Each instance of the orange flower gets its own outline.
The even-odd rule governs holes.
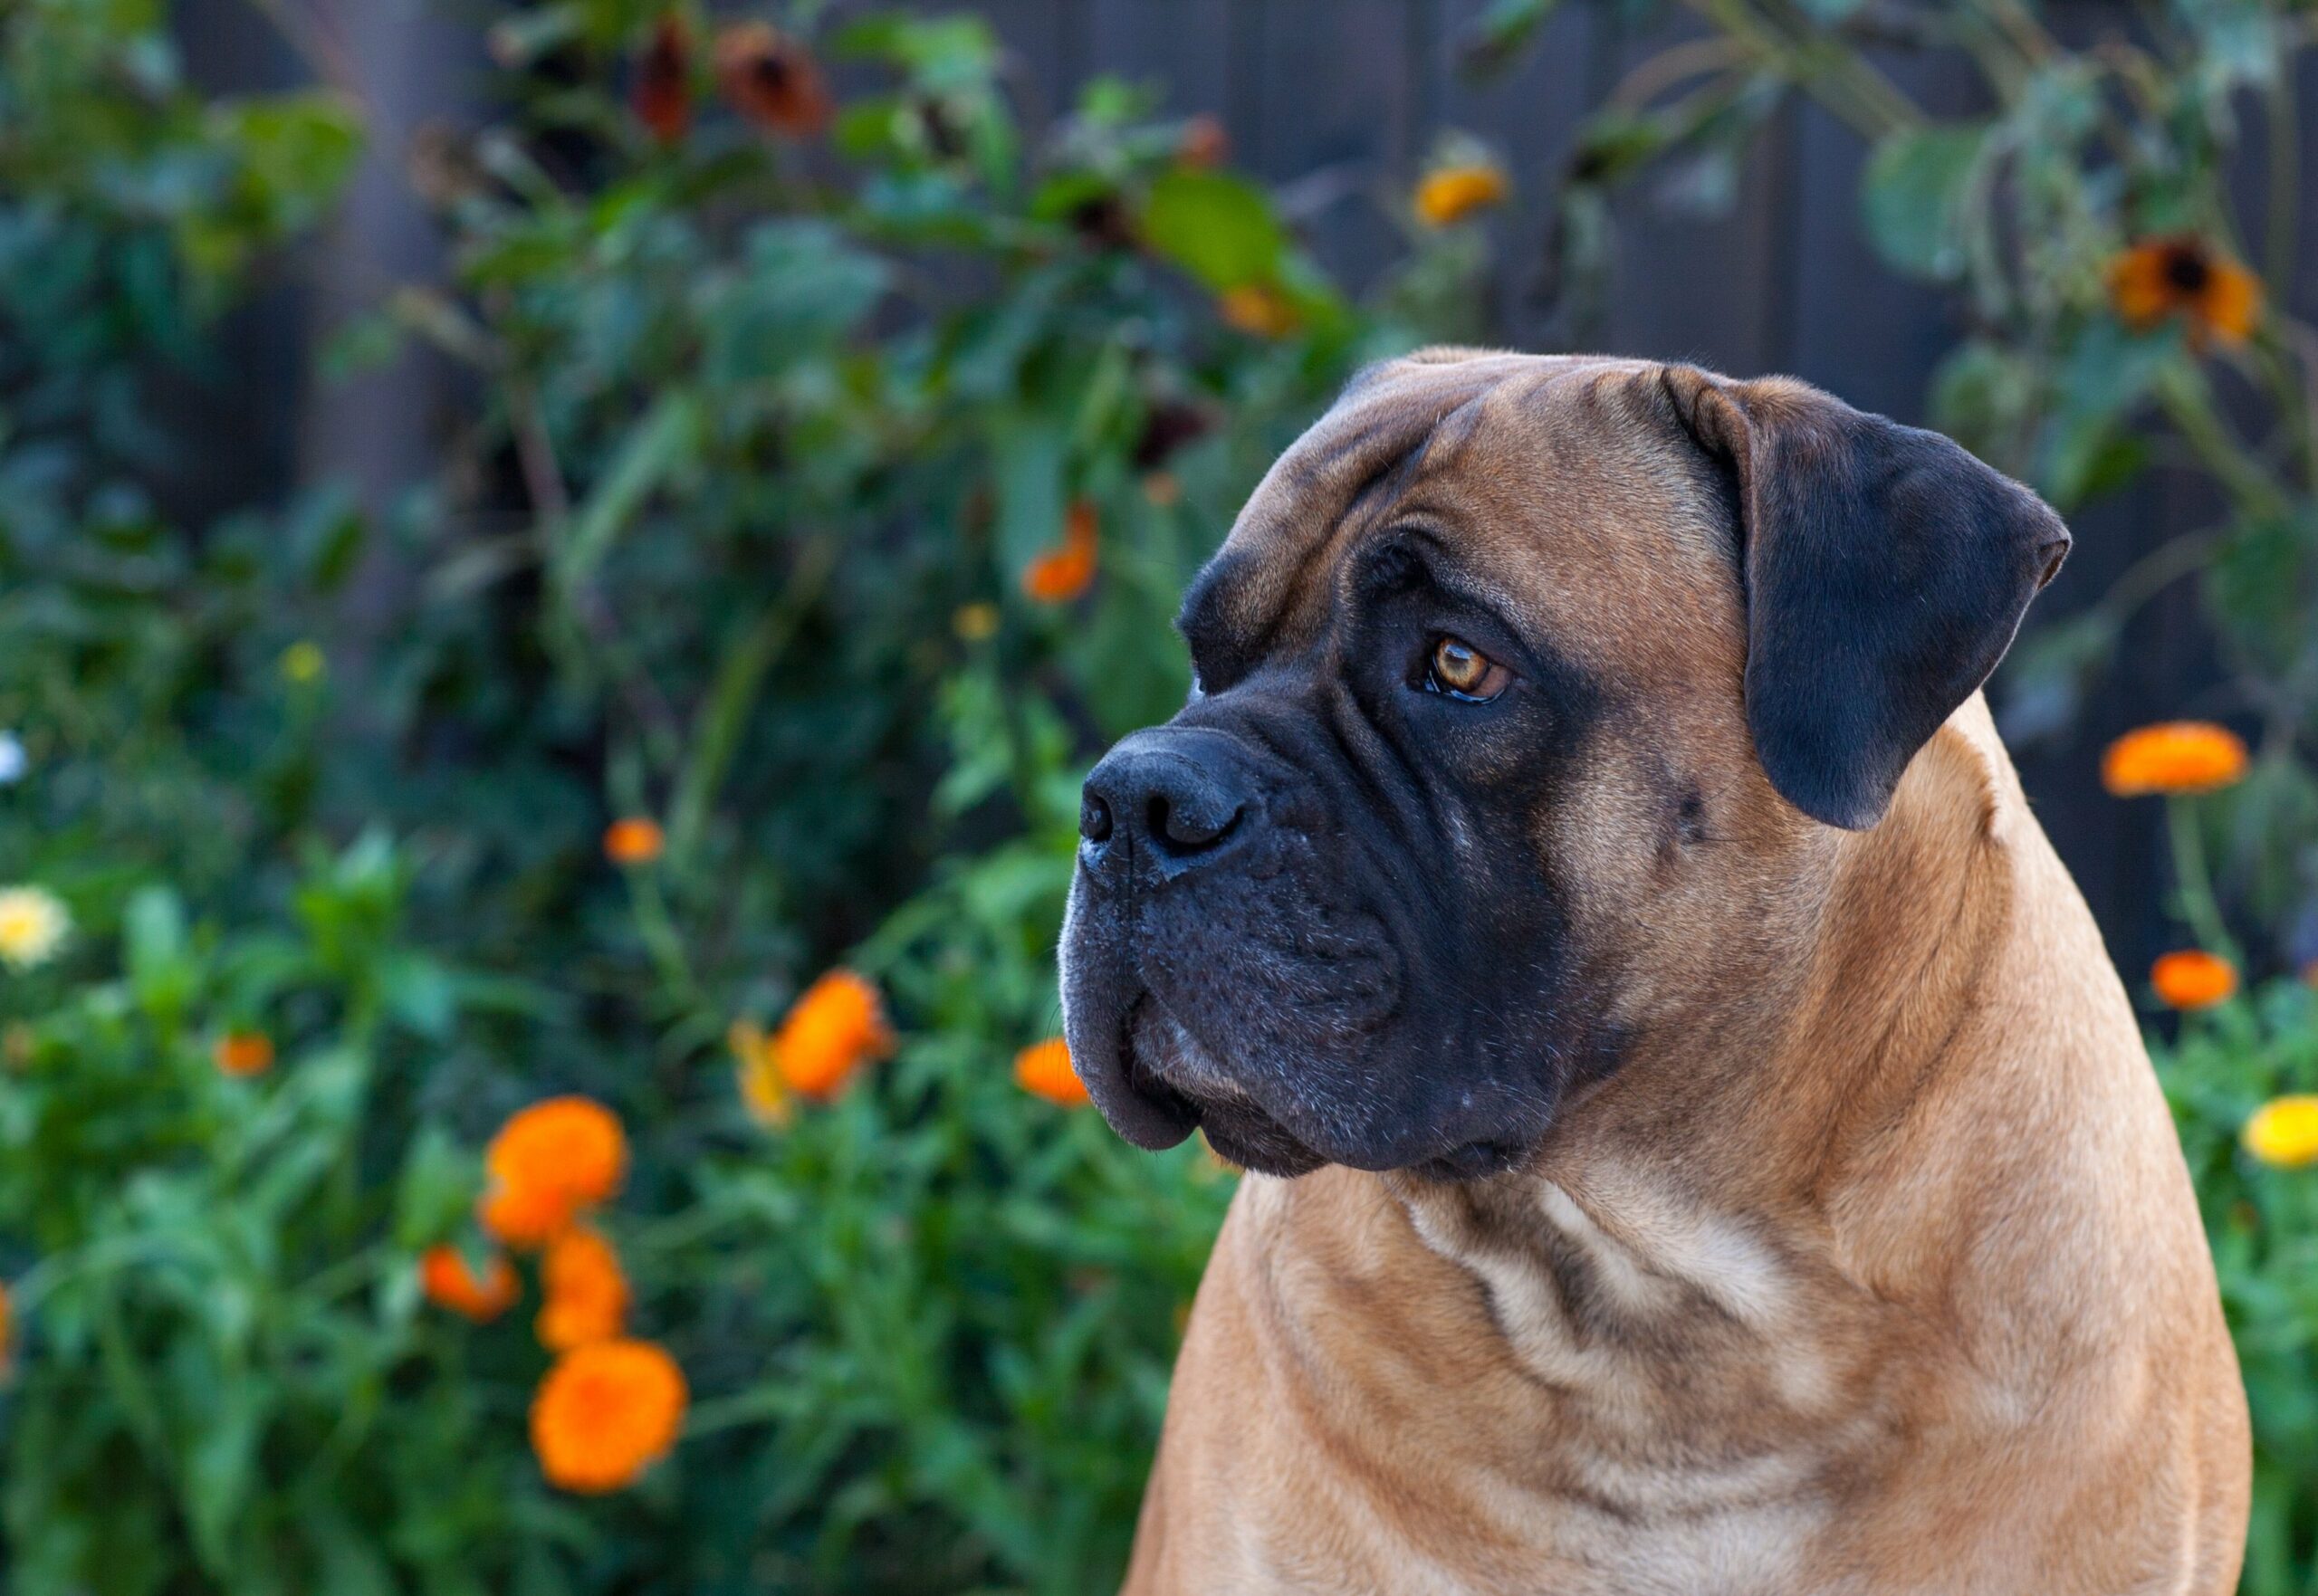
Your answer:
[[[565,1096],[537,1103],[511,1116],[486,1148],[485,1165],[490,1183],[477,1211],[484,1228],[511,1246],[534,1248],[550,1241],[580,1212],[608,1199],[618,1187],[625,1174],[627,1146],[618,1120],[607,1109],[585,1097]]]
[[[1201,113],[1191,118],[1183,126],[1177,146],[1177,158],[1183,166],[1211,169],[1222,165],[1229,159],[1231,145],[1229,133],[1221,120],[1212,113]]]
[[[239,1079],[264,1074],[274,1063],[275,1049],[269,1037],[259,1032],[228,1032],[220,1036],[213,1045],[212,1058],[216,1068],[224,1075]]]
[[[665,836],[662,826],[648,817],[631,816],[618,818],[608,827],[603,836],[602,846],[608,858],[620,865],[639,866],[653,863],[661,856],[665,846]]]
[[[770,1046],[781,1076],[790,1091],[825,1101],[837,1095],[864,1064],[890,1053],[895,1040],[875,987],[852,970],[836,970],[822,976],[793,1005]]]
[[[2150,794],[2192,794],[2212,791],[2233,784],[2246,774],[2250,760],[2246,744],[2237,734],[2219,725],[2200,722],[2175,722],[2142,727],[2118,738],[2106,750],[2102,763],[2102,783],[2113,796],[2129,797]]]
[[[573,1225],[550,1245],[541,1263],[541,1282],[545,1302],[534,1323],[540,1343],[552,1351],[568,1351],[575,1346],[618,1338],[623,1330],[630,1298],[629,1285],[614,1250],[600,1234],[583,1225]]]
[[[1300,319],[1294,304],[1280,290],[1266,284],[1244,283],[1224,291],[1217,300],[1218,314],[1226,324],[1247,335],[1275,339],[1285,337],[1295,330]]]
[[[1440,167],[1423,177],[1413,194],[1413,208],[1420,221],[1429,227],[1442,228],[1456,224],[1479,212],[1502,204],[1510,190],[1506,175],[1495,166],[1482,163],[1468,163]]]
[[[1049,604],[1066,603],[1081,596],[1092,583],[1097,562],[1097,520],[1093,505],[1083,500],[1072,503],[1066,516],[1062,543],[1036,556],[1023,572],[1022,584],[1025,593],[1035,601]]]
[[[834,107],[817,63],[804,45],[760,20],[730,25],[718,35],[714,50],[716,74],[723,95],[743,117],[769,130],[800,138],[818,134],[829,122]]]
[[[2160,999],[2169,1006],[2184,1010],[2203,1009],[2226,1001],[2237,989],[2239,977],[2229,960],[2201,950],[2185,950],[2167,952],[2156,960],[2150,972],[2151,984]]]
[[[2187,317],[2193,343],[2210,338],[2227,345],[2243,344],[2261,317],[2263,285],[2250,271],[2193,234],[2175,234],[2141,242],[2112,259],[2108,269],[2108,290],[2112,304],[2120,318],[2137,330],[2146,330],[2176,315]]]
[[[690,33],[682,17],[672,14],[664,16],[656,23],[650,41],[638,63],[630,95],[631,110],[660,142],[673,144],[685,136],[693,119],[690,88]]]
[[[680,1429],[689,1396],[682,1371],[662,1347],[639,1340],[608,1340],[579,1346],[560,1355],[539,1385],[531,1408],[530,1427],[532,1448],[550,1483],[568,1491],[597,1495],[626,1487],[672,1448]]]
[[[460,1250],[445,1243],[427,1248],[419,1260],[418,1276],[423,1295],[436,1305],[480,1324],[495,1319],[517,1300],[521,1288],[513,1268],[503,1257],[493,1254],[483,1275],[477,1276]]]
[[[1087,1091],[1073,1067],[1066,1040],[1058,1037],[1043,1040],[1021,1050],[1013,1061],[1016,1082],[1026,1091],[1061,1106],[1078,1106],[1089,1102]]]

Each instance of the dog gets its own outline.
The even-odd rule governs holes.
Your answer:
[[[1096,1104],[1128,1142],[1157,1150],[1199,1131],[1243,1179],[1195,1299],[1125,1582],[1130,1596],[1229,1592],[1698,1596],[2221,1594],[2235,1587],[2249,1499],[2247,1412],[2193,1192],[2125,993],[2084,903],[2031,812],[1978,691],[2071,542],[2052,510],[1947,439],[1857,411],[1793,379],[1734,380],[1685,365],[1438,349],[1372,368],[1271,468],[1182,607],[1195,681],[1180,714],[1118,742],[1089,776],[1060,958],[1068,1046]]]

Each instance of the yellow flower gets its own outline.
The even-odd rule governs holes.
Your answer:
[[[2243,344],[2260,318],[2263,301],[2262,283],[2251,272],[2194,234],[2178,234],[2141,242],[2116,256],[2108,268],[2108,289],[2112,308],[2128,325],[2143,331],[2177,314],[2186,317],[2193,343],[2210,338],[2228,345]]]
[[[793,1005],[770,1046],[779,1074],[788,1088],[805,1096],[826,1100],[837,1095],[864,1064],[890,1053],[895,1040],[875,987],[855,972],[838,969],[819,978]]]
[[[513,1268],[504,1257],[493,1254],[481,1275],[476,1274],[459,1249],[445,1243],[427,1248],[419,1260],[418,1271],[421,1291],[427,1300],[479,1324],[495,1319],[519,1298],[521,1287]]]
[[[537,1389],[530,1413],[531,1440],[548,1481],[564,1490],[599,1495],[627,1486],[674,1447],[689,1398],[682,1371],[666,1352],[653,1343],[613,1339],[580,1345],[559,1357]]]
[[[962,606],[953,613],[952,625],[954,634],[960,640],[969,643],[979,643],[992,637],[1000,628],[1001,616],[997,605],[986,601],[975,601]]]
[[[2279,1168],[2300,1169],[2318,1161],[2318,1094],[2291,1094],[2278,1097],[2264,1104],[2246,1123],[2242,1132],[2242,1142],[2249,1153],[2261,1161]]]
[[[545,1253],[540,1271],[545,1303],[535,1322],[536,1335],[543,1346],[559,1352],[586,1343],[616,1339],[623,1330],[630,1296],[628,1282],[609,1243],[598,1231],[576,1224],[558,1237]]]
[[[786,1127],[793,1118],[790,1097],[768,1040],[761,1028],[752,1021],[739,1018],[727,1030],[727,1044],[736,1061],[738,1085],[744,1106],[760,1124],[775,1129]]]
[[[18,971],[28,970],[50,960],[68,935],[71,925],[69,912],[55,895],[38,886],[22,885],[0,889],[0,961]]]
[[[1078,1106],[1090,1101],[1086,1087],[1072,1065],[1067,1043],[1059,1037],[1044,1040],[1021,1050],[1015,1057],[1014,1073],[1018,1084],[1027,1092],[1062,1106]]]
[[[1223,321],[1235,330],[1255,337],[1276,339],[1286,336],[1297,328],[1300,318],[1293,302],[1279,290],[1267,284],[1245,283],[1224,291],[1217,300],[1218,313]]]
[[[320,680],[326,672],[326,657],[321,648],[311,640],[302,640],[288,646],[280,657],[280,668],[285,679],[299,684],[311,684]]]
[[[1501,205],[1509,192],[1509,184],[1502,170],[1487,163],[1470,163],[1444,167],[1429,173],[1418,185],[1413,196],[1413,207],[1420,221],[1429,227],[1444,228],[1464,220],[1478,212]]]
[[[616,819],[607,828],[601,841],[607,858],[618,865],[638,866],[653,863],[661,856],[665,846],[665,834],[661,826],[649,817],[629,816]]]
[[[553,1239],[581,1212],[606,1199],[618,1189],[625,1174],[627,1147],[618,1120],[606,1108],[582,1096],[563,1096],[532,1104],[509,1118],[486,1149],[485,1164],[490,1184],[477,1209],[485,1229],[507,1245],[537,1248]]]
[[[2104,786],[2114,796],[2130,797],[2151,794],[2194,794],[2212,791],[2233,784],[2243,777],[2250,764],[2246,745],[2236,733],[2209,722],[2174,722],[2141,727],[2117,739],[2104,753],[2102,774]]]
[[[2211,1008],[2227,999],[2237,989],[2238,979],[2234,966],[2227,960],[2200,949],[2167,952],[2155,960],[2150,972],[2151,984],[2160,999],[2170,1006],[2184,1011]]]

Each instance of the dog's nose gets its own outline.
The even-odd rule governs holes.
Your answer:
[[[1142,855],[1163,865],[1184,866],[1219,850],[1239,829],[1249,805],[1249,779],[1227,740],[1212,731],[1159,729],[1135,733],[1120,742],[1097,764],[1083,787],[1080,830],[1090,860],[1126,854]]]

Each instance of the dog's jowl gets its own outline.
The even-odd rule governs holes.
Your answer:
[[[1786,380],[1735,381],[1684,366],[1441,350],[1370,371],[1275,465],[1183,606],[1197,686],[1174,721],[1125,739],[1089,776],[1063,960],[1068,1040],[1094,1098],[1121,1135],[1159,1148],[1197,1131],[1248,1171],[1189,1325],[1127,1585],[1133,1592],[1516,1592],[1556,1596],[2227,1592],[2247,1510],[2246,1414],[2191,1190],[2125,995],[2082,901],[2029,810],[1978,693],[2070,540],[2039,500],[1955,446]]]

